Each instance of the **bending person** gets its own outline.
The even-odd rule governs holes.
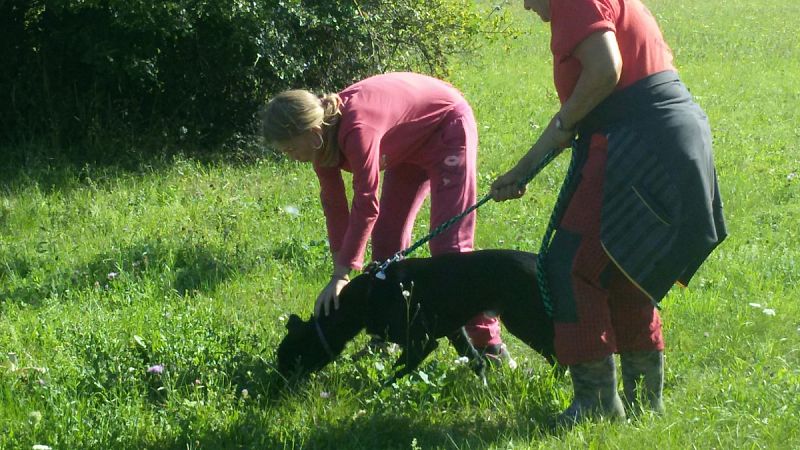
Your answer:
[[[334,268],[330,281],[316,299],[315,314],[328,314],[331,306],[338,309],[338,294],[347,283],[350,270],[361,270],[367,242],[371,235],[372,259],[381,262],[409,245],[415,218],[426,196],[430,193],[430,223],[431,229],[463,211],[476,201],[476,157],[478,142],[477,128],[471,108],[458,90],[444,81],[415,73],[390,73],[370,77],[352,85],[337,94],[329,94],[319,98],[306,90],[291,90],[279,94],[269,101],[263,113],[263,128],[265,139],[294,160],[312,163],[320,182],[322,207],[325,215]],[[467,325],[467,332],[475,347],[498,360],[513,361],[502,343],[498,319],[481,314]],[[429,241],[431,255],[453,252],[470,252],[473,248],[475,217],[474,212]],[[352,172],[353,204],[348,205],[342,171]],[[384,174],[379,196],[379,175],[382,170]]]

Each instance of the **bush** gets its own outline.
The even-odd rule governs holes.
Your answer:
[[[251,132],[256,109],[270,94],[292,86],[332,91],[368,75],[393,70],[413,70],[443,76],[447,74],[447,55],[473,48],[483,23],[471,0],[364,0],[360,1],[298,0],[175,0],[160,2],[145,0],[7,0],[0,2],[0,93],[0,144],[16,143],[43,136],[56,147],[107,145],[110,139],[131,144],[147,136],[165,142],[216,146],[235,135]]]

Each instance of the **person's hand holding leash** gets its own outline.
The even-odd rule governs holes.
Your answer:
[[[511,170],[496,179],[491,185],[491,196],[496,201],[503,201],[522,197],[525,193],[529,175],[553,148],[558,149],[557,154],[564,148],[570,145],[575,135],[575,127],[565,125],[562,120],[562,115],[560,112],[553,117],[548,126],[536,142]]]
[[[496,201],[503,201],[511,199],[516,199],[522,197],[526,191],[526,186],[521,184],[524,179],[524,175],[520,173],[519,164],[505,174],[499,177],[492,183],[491,190],[491,196]]]

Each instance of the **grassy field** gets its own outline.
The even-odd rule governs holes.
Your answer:
[[[330,269],[314,173],[309,168],[266,156],[257,161],[204,163],[184,158],[144,162],[136,171],[94,166],[72,167],[41,160],[0,172],[0,448],[31,449],[36,443],[58,449],[99,448],[626,448],[800,448],[800,249],[800,107],[800,45],[797,36],[800,3],[774,0],[710,2],[647,0],[672,46],[681,75],[712,120],[719,175],[731,236],[701,269],[689,289],[674,289],[662,304],[667,344],[666,415],[617,424],[584,424],[569,432],[553,434],[543,424],[570,402],[570,381],[555,376],[540,357],[511,337],[506,338],[521,368],[492,372],[487,389],[464,367],[453,364],[456,352],[444,345],[421,367],[422,373],[400,381],[398,388],[379,389],[380,380],[387,375],[390,360],[372,356],[353,363],[349,356],[366,342],[361,336],[342,359],[301,386],[285,391],[273,375],[274,351],[289,313],[307,314]],[[547,27],[515,1],[508,8],[521,35],[492,42],[477,55],[456,63],[452,80],[472,102],[478,118],[482,143],[479,155],[481,192],[529,146],[558,106],[551,80]],[[563,156],[530,184],[527,196],[518,202],[485,205],[479,212],[478,247],[536,250],[568,158]],[[423,212],[415,234],[422,237],[428,225]]]

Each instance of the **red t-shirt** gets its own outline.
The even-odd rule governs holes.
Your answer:
[[[339,93],[343,102],[338,134],[338,143],[343,158],[339,167],[314,167],[320,182],[322,204],[326,219],[331,250],[338,253],[336,262],[358,270],[362,265],[366,244],[379,212],[378,192],[380,171],[404,163],[415,163],[420,158],[426,156],[420,149],[436,131],[448,113],[466,101],[457,89],[442,80],[415,73],[390,73],[371,77],[351,85]],[[353,193],[352,208],[349,212],[341,170],[351,171],[353,175]]]
[[[568,99],[574,89],[581,71],[580,61],[571,54],[575,48],[591,34],[601,31],[611,31],[615,33],[622,60],[622,69],[621,78],[616,89],[622,89],[649,75],[666,70],[675,70],[672,61],[672,53],[665,41],[655,19],[646,7],[638,0],[550,0],[551,14],[551,49],[554,59],[554,79],[557,92],[562,103]]]

